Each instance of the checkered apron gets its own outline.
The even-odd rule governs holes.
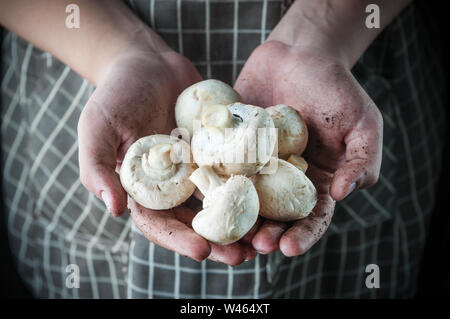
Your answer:
[[[3,201],[11,246],[20,274],[35,295],[42,298],[340,298],[411,297],[414,293],[430,215],[435,202],[436,182],[440,172],[444,138],[443,74],[428,37],[421,12],[411,5],[378,37],[353,69],[353,73],[381,110],[384,118],[383,162],[379,182],[371,188],[354,193],[337,205],[333,221],[324,237],[302,257],[286,258],[280,252],[259,256],[234,268],[210,261],[197,262],[147,242],[126,213],[122,218],[112,218],[103,204],[80,184],[77,154],[77,123],[81,110],[95,88],[64,64],[11,33],[5,31],[2,42],[1,123],[2,142],[1,146]],[[215,78],[232,84],[252,50],[263,41],[284,14],[286,3],[279,0],[137,0],[127,3],[138,16],[156,30],[172,48],[190,58],[205,78]],[[365,286],[366,268],[370,264],[378,264],[380,271],[380,289],[370,289]],[[79,289],[66,286],[70,263],[79,266],[80,284]]]

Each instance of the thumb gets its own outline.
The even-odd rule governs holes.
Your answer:
[[[80,177],[83,184],[87,189],[103,201],[109,212],[115,217],[121,216],[126,211],[126,205],[127,195],[121,184],[119,176],[114,170],[114,169],[103,164],[91,162],[92,163],[87,162],[87,165],[81,165],[82,161],[80,158]]]
[[[78,130],[80,178],[83,185],[91,192],[104,202],[109,212],[115,217],[122,215],[125,211],[127,206],[127,195],[121,184],[119,176],[115,170],[117,162],[117,150],[120,145],[120,138],[112,127],[102,111],[90,100],[83,110],[78,125]]]
[[[382,152],[382,116],[374,104],[363,118],[359,122],[347,135],[344,141],[346,145],[345,160],[345,164],[335,172],[331,184],[330,193],[334,200],[338,201],[343,199],[356,189],[368,187],[376,183],[378,179],[381,164]]]

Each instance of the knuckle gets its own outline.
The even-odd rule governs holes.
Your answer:
[[[378,121],[383,122],[383,116],[381,112],[378,107],[374,104],[373,105],[373,109],[376,117]]]
[[[87,110],[86,105],[81,112],[81,113],[78,120],[77,125],[77,132],[79,136],[81,131],[82,132],[84,126],[86,121],[86,114]]]
[[[372,175],[370,180],[369,181],[370,185],[374,185],[378,182],[379,178],[379,176],[377,173],[376,175]]]
[[[378,182],[379,178],[379,173],[377,172],[370,172],[372,173],[368,173],[365,179],[365,181],[364,186],[367,187],[375,185]]]
[[[85,188],[88,188],[89,186],[89,181],[88,174],[86,174],[80,167],[80,180],[82,184]]]
[[[85,170],[80,167],[80,181],[81,183],[84,187],[86,189],[90,192],[97,196],[99,196],[96,189],[95,189],[93,184],[92,181],[92,176],[85,171]]]
[[[381,112],[377,106],[372,102],[370,105],[370,109],[372,116],[372,118],[379,128],[382,129],[383,125],[383,116]]]

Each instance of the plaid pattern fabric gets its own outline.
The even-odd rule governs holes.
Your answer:
[[[279,253],[259,256],[234,268],[210,261],[196,262],[150,243],[139,232],[127,215],[116,219],[107,214],[104,204],[85,190],[79,180],[76,125],[81,111],[93,90],[92,85],[47,53],[41,51],[11,33],[5,32],[2,45],[1,120],[2,144],[3,196],[11,245],[21,275],[37,297],[48,298],[317,298],[321,297],[342,298],[408,297],[413,295],[427,231],[429,216],[434,204],[436,182],[440,172],[445,115],[442,96],[445,89],[444,76],[431,44],[420,12],[412,4],[375,41],[353,69],[354,74],[381,110],[384,118],[383,161],[380,180],[375,186],[351,195],[338,205],[331,225],[325,236],[305,255],[287,259]],[[282,16],[287,2],[276,0],[138,0],[129,2],[130,7],[162,36],[171,47],[190,58],[205,78],[217,78],[232,84],[251,51],[262,42]],[[373,263],[380,267],[380,289],[368,289],[365,285],[365,266]],[[81,279],[79,288],[67,288],[65,284],[68,274],[65,267],[70,264],[79,265]]]

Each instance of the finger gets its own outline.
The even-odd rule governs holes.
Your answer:
[[[246,253],[246,257],[245,261],[248,261],[253,259],[257,256],[257,252],[256,251],[251,245],[243,244],[242,243],[243,249],[244,247]]]
[[[91,98],[82,113],[78,125],[78,131],[80,178],[83,185],[91,192],[103,201],[112,215],[116,217],[121,215],[126,209],[127,198],[126,193],[121,184],[119,176],[115,171],[116,165],[116,151],[120,144],[120,139],[104,117],[97,114],[98,108],[95,108]]]
[[[345,138],[346,149],[344,165],[335,172],[331,185],[330,193],[333,198],[338,201],[343,199],[356,189],[368,187],[376,183],[378,179],[381,164],[382,148],[382,117],[375,105],[371,104],[363,119],[359,121],[359,124],[349,132]]]
[[[285,256],[291,257],[303,254],[311,248],[324,234],[330,224],[334,209],[335,202],[328,194],[322,194],[318,196],[318,201],[312,213],[307,218],[299,220],[282,235],[279,243],[280,249]]]
[[[239,242],[240,242],[247,245],[251,243],[254,236],[257,232],[259,228],[262,223],[262,220],[259,216],[255,224],[248,232],[243,238],[241,238]]]
[[[192,218],[193,214],[188,208],[181,206],[171,210],[158,211],[147,209],[136,203],[133,199],[129,198],[128,202],[128,206],[130,210],[130,214],[136,225],[147,239],[157,245],[198,261],[202,261],[209,256],[211,252],[211,248],[207,240],[196,234],[187,224]],[[176,219],[181,218],[183,221]]]
[[[263,254],[267,254],[275,251],[279,249],[279,241],[282,235],[288,227],[286,223],[277,222],[275,221],[265,220],[262,224],[258,231],[255,235],[252,240],[252,245],[257,252]]]
[[[231,244],[225,245],[221,245],[210,243],[211,247],[211,252],[208,258],[213,261],[220,262],[232,266],[236,266],[240,264],[245,261],[247,257],[246,250],[241,244],[236,242]]]

